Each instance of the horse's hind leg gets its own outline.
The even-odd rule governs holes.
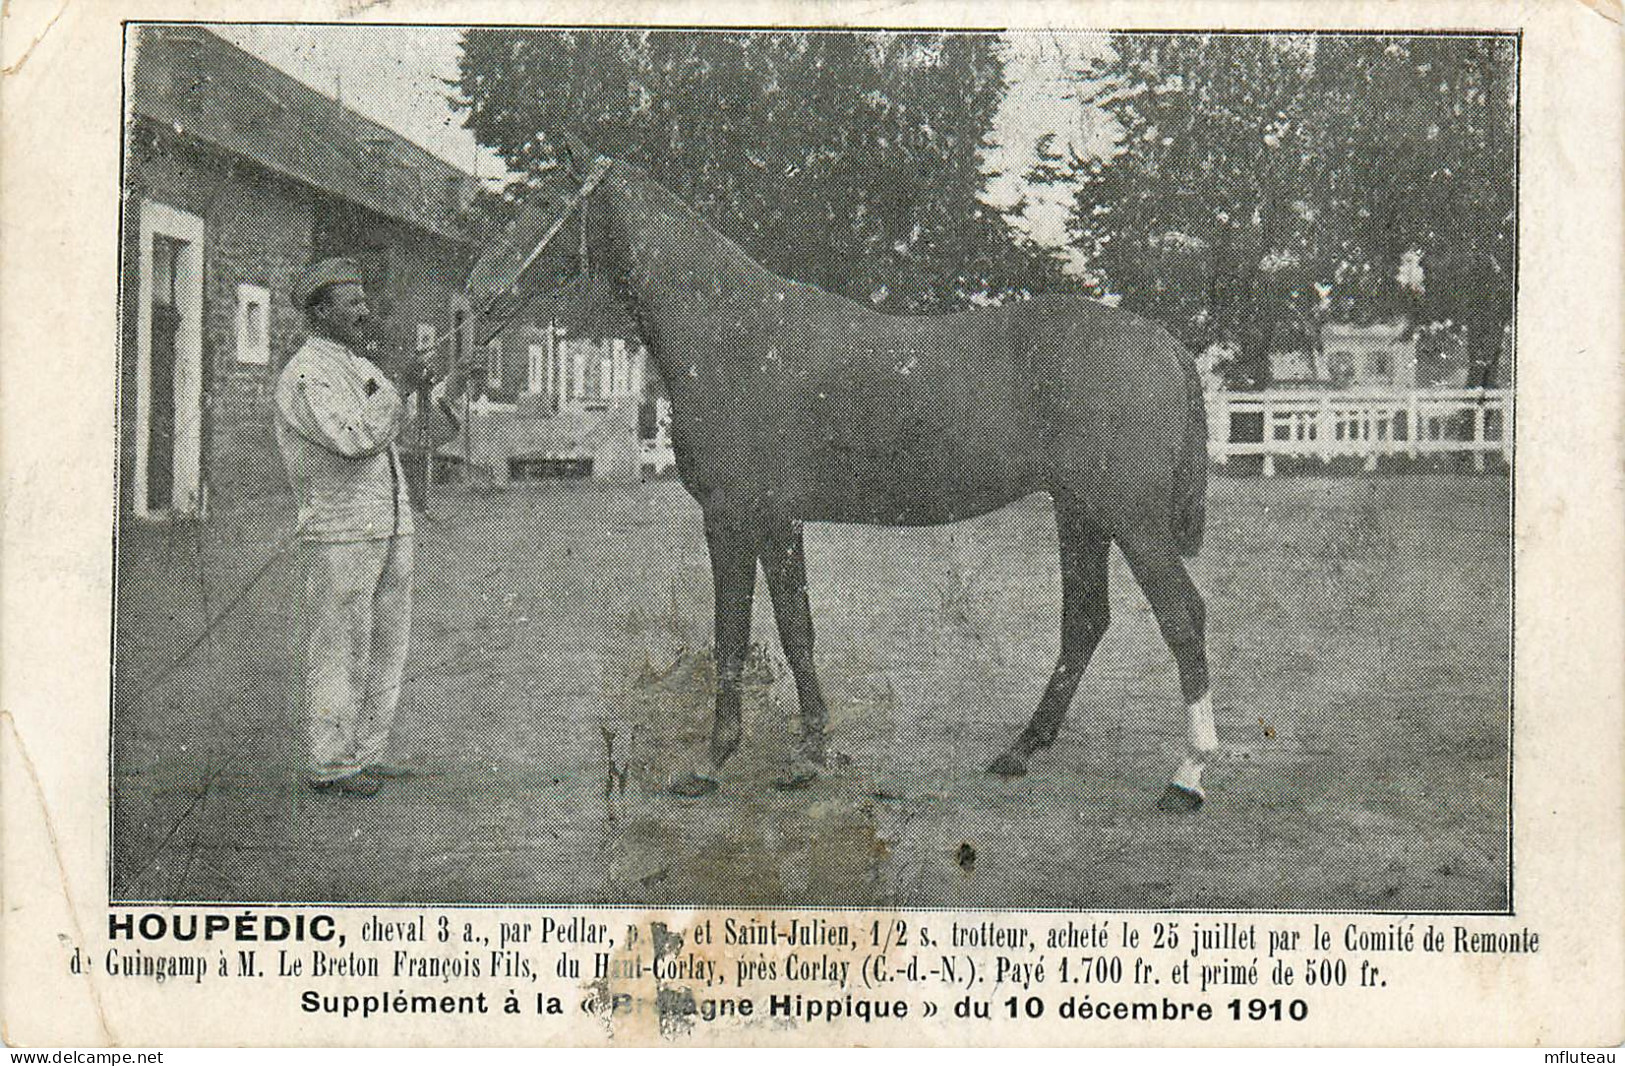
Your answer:
[[[788,522],[771,526],[762,542],[761,557],[781,642],[797,688],[802,730],[794,763],[788,775],[776,782],[777,788],[801,787],[815,778],[825,762],[825,735],[828,713],[814,665],[814,633],[808,596],[802,525]]]
[[[1177,660],[1181,686],[1189,717],[1187,754],[1158,805],[1167,810],[1189,810],[1201,806],[1204,800],[1200,779],[1207,760],[1218,747],[1212,708],[1205,643],[1205,605],[1188,574],[1170,535],[1140,532],[1117,540],[1157,619],[1161,632]]]
[[[712,772],[718,771],[737,748],[741,733],[741,682],[749,641],[756,575],[758,540],[750,526],[707,513],[704,520],[715,592],[716,689],[713,728],[710,750]],[[697,796],[716,791],[717,783],[714,776],[692,773],[674,783],[671,790],[680,795]]]
[[[1082,507],[1068,495],[1055,493],[1055,501],[1062,576],[1062,623],[1060,656],[1035,713],[1014,744],[989,767],[989,772],[1005,776],[1025,775],[1031,753],[1053,744],[1089,661],[1109,625],[1110,614],[1107,566],[1111,539],[1084,516]]]

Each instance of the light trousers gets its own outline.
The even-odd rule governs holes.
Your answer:
[[[305,577],[302,613],[306,619],[303,706],[309,753],[307,778],[316,783],[350,776],[382,760],[399,703],[409,642],[414,540],[409,535],[386,538],[353,542],[304,544]]]

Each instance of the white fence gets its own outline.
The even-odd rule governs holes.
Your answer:
[[[1207,398],[1211,458],[1221,464],[1236,456],[1263,456],[1263,474],[1274,475],[1276,456],[1314,456],[1326,461],[1346,456],[1364,457],[1366,470],[1375,470],[1379,457],[1446,453],[1471,454],[1476,469],[1484,470],[1486,454],[1499,453],[1510,463],[1513,446],[1512,408],[1509,390],[1447,389],[1404,390],[1209,392]]]
[[[1238,456],[1262,456],[1263,474],[1273,476],[1277,457],[1312,457],[1327,462],[1340,457],[1361,457],[1367,470],[1375,470],[1380,457],[1453,453],[1471,456],[1476,469],[1484,470],[1487,455],[1498,454],[1510,465],[1514,442],[1511,401],[1509,390],[1419,389],[1415,390],[1277,390],[1258,392],[1213,391],[1206,394],[1210,458],[1221,465]],[[669,415],[663,401],[655,440],[639,441],[639,468],[661,474],[674,464],[669,437]],[[469,406],[474,416],[513,415],[515,404],[493,402],[482,396]]]

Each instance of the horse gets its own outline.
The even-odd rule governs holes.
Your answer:
[[[1061,650],[1034,715],[988,772],[1008,777],[1024,775],[1033,754],[1052,745],[1088,663],[1109,624],[1108,557],[1116,542],[1174,654],[1188,716],[1187,753],[1157,804],[1162,810],[1187,811],[1202,806],[1204,762],[1218,749],[1205,648],[1205,606],[1181,559],[1197,552],[1203,538],[1208,457],[1205,405],[1193,358],[1164,328],[1119,308],[1074,295],[1051,295],[953,313],[901,317],[772,273],[636,165],[600,156],[581,194],[583,249],[631,314],[670,400],[672,444],[680,482],[701,507],[714,587],[716,682],[709,762],[669,785],[680,796],[707,796],[741,740],[741,677],[748,648],[758,563],[763,570],[781,643],[797,690],[803,732],[779,788],[805,787],[825,769],[827,707],[814,666],[814,627],[807,588],[802,526],[809,521],[915,527],[950,523],[989,513],[1041,491],[1053,499],[1062,579]]]

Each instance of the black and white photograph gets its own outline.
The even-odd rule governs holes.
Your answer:
[[[125,42],[112,664],[110,899],[133,902],[1506,914],[1513,910],[1512,627],[1520,36],[1503,32],[937,30],[127,23]]]

